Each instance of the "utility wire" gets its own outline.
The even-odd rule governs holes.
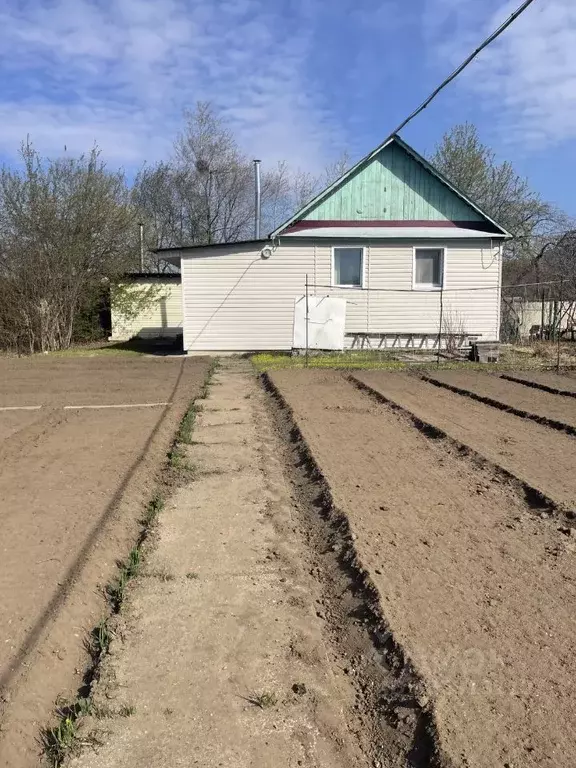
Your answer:
[[[346,291],[384,293],[440,293],[442,289],[433,290],[428,289],[408,288],[403,289],[383,288],[364,288],[357,286],[336,286],[324,284],[308,283],[309,288],[317,288],[328,289],[336,291]],[[562,283],[561,280],[532,283],[524,283],[512,285],[496,286],[486,286],[462,288],[443,288],[442,293],[497,290],[499,289],[504,290],[514,288],[520,288],[534,286],[553,285]]]
[[[436,96],[451,82],[477,57],[479,53],[491,43],[507,29],[528,7],[535,0],[525,0],[511,15],[508,19],[501,24],[477,49],[442,82],[423,103],[402,122],[387,138],[384,143],[392,138],[402,130],[410,122],[427,107]]]

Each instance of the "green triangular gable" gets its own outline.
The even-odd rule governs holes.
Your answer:
[[[317,202],[300,220],[365,221],[483,221],[484,217],[394,140],[363,164],[358,167],[325,197]]]
[[[481,222],[489,225],[489,230],[508,238],[512,236],[398,136],[390,137],[293,215],[270,234],[271,239],[276,237],[297,222],[305,220],[336,221],[432,221]]]

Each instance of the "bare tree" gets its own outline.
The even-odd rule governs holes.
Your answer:
[[[254,224],[254,200],[253,163],[240,149],[233,135],[208,103],[199,103],[195,111],[186,113],[185,127],[176,139],[172,158],[167,162],[142,169],[136,178],[133,191],[133,202],[146,226],[146,241],[149,249],[170,246],[236,241],[252,237]],[[280,164],[276,169],[262,173],[262,192],[264,221],[268,222],[282,210],[282,200],[287,188],[287,169]],[[161,271],[162,265],[157,261],[153,266]]]
[[[98,301],[104,286],[118,280],[123,271],[136,265],[137,248],[135,220],[123,174],[108,172],[95,147],[88,155],[77,158],[42,159],[28,140],[21,148],[22,170],[3,168],[0,174],[0,294],[2,298],[2,311],[0,315],[0,341],[31,352],[64,348],[70,345],[79,316]]]
[[[194,112],[186,112],[184,129],[176,139],[172,157],[166,162],[142,169],[135,180],[132,200],[144,223],[149,267],[160,272],[167,269],[165,261],[152,256],[153,249],[170,246],[236,241],[253,237],[254,224],[254,173],[252,160],[242,152],[233,134],[209,103],[199,103]],[[348,155],[343,156],[326,168],[324,174],[317,175],[304,171],[292,171],[285,161],[262,172],[262,231],[268,232],[287,219],[324,187],[342,174],[348,164]]]

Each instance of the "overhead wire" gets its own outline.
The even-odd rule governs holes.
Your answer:
[[[400,124],[386,139],[384,143],[395,136],[431,103],[436,96],[460,74],[481,52],[504,32],[535,0],[525,0],[513,13],[460,64],[406,119],[404,119]]]
[[[426,288],[368,288],[357,286],[337,286],[325,284],[309,283],[308,288],[318,288],[339,291],[371,292],[382,293],[429,293],[433,294],[442,291],[443,293],[454,292],[483,291],[491,290],[519,288],[560,284],[561,280],[540,282],[498,286],[480,286],[461,288],[442,288],[440,287],[432,289]]]

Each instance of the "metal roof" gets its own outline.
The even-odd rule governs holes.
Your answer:
[[[185,251],[199,249],[205,249],[229,247],[233,245],[254,245],[268,243],[270,238],[259,238],[261,239],[251,240],[233,241],[221,243],[210,243],[196,244],[185,246],[175,246],[155,249],[151,252],[158,253]]]

